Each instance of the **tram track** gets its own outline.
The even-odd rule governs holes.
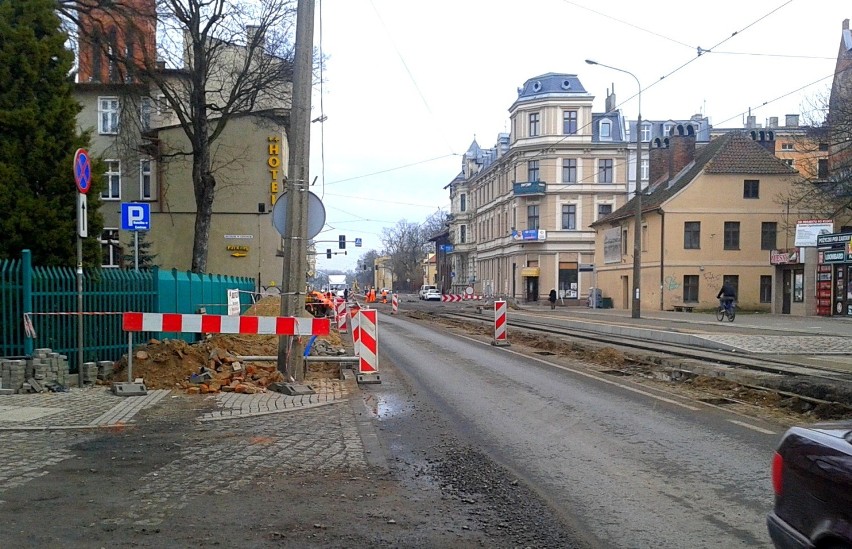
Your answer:
[[[515,318],[506,319],[509,328],[522,331],[527,335],[554,337],[566,343],[593,348],[611,348],[625,354],[633,363],[656,370],[657,374],[670,375],[675,382],[682,376],[702,376],[723,378],[747,388],[776,394],[783,398],[798,398],[815,406],[842,408],[847,415],[852,415],[852,376],[841,371],[798,364],[788,356],[755,355],[727,349],[722,345],[717,348],[696,347],[671,341],[662,341],[645,337],[637,337],[621,334],[603,333],[592,325],[585,329],[581,322],[568,327],[537,318],[535,321]],[[434,315],[450,321],[476,324],[483,327],[493,326],[493,320],[476,313],[460,311],[446,311]]]

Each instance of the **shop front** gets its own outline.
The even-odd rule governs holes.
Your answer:
[[[818,314],[828,316],[852,316],[852,232],[819,235],[817,239],[818,254],[817,283]]]

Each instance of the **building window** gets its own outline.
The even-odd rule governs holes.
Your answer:
[[[777,240],[777,222],[762,222],[761,227],[761,250],[772,250],[776,248]]]
[[[736,295],[740,298],[739,289],[739,275],[723,275],[723,285],[726,284],[730,285],[734,290]]]
[[[162,94],[158,95],[156,100],[157,110],[157,114],[161,115],[166,115],[171,113],[171,106],[166,97]]]
[[[794,160],[792,159],[783,159],[784,164],[791,168],[794,168]]]
[[[462,244],[466,243],[466,225],[460,225],[459,230],[459,243]]]
[[[576,204],[563,204],[562,207],[562,230],[576,230]]]
[[[640,165],[640,176],[641,180],[646,181],[649,179],[649,159],[643,158]]]
[[[612,204],[606,203],[598,204],[597,211],[597,219],[600,219],[612,213]]]
[[[117,97],[99,97],[99,134],[115,134],[118,132],[119,112],[119,101]]]
[[[151,118],[154,108],[152,99],[148,97],[142,97],[140,105],[140,121],[141,129],[144,131],[150,130],[151,126]]]
[[[743,199],[759,199],[759,180],[744,180],[744,184]]]
[[[724,222],[724,250],[738,250],[740,247],[740,222]]]
[[[692,222],[684,222],[684,249],[700,249],[700,222],[694,221]]]
[[[675,127],[673,123],[667,123],[663,125],[663,137],[669,137],[670,135],[671,130]]]
[[[622,230],[622,236],[621,240],[622,244],[622,255],[627,255],[628,253],[628,231],[626,228]]]
[[[794,146],[793,143],[788,143],[784,142],[786,143],[781,143],[781,150],[784,151],[790,151],[794,150]]]
[[[539,160],[532,160],[528,162],[528,182],[539,182]]]
[[[772,275],[760,275],[760,303],[771,303],[772,299]]]
[[[540,135],[540,113],[529,113],[529,136],[534,137]]]
[[[600,122],[599,129],[599,137],[602,139],[611,139],[612,135],[612,123],[607,120]]]
[[[819,143],[818,147],[819,151],[823,152],[827,152],[829,149],[829,145],[826,143]]]
[[[101,195],[104,200],[120,200],[121,196],[121,178],[120,161],[116,160],[105,160],[106,170],[104,176],[105,184],[105,188]]]
[[[642,123],[640,131],[640,138],[642,142],[649,142],[651,138],[651,125],[647,123]]]
[[[568,135],[572,135],[577,133],[578,115],[577,111],[573,110],[564,110],[563,113],[563,134]]]
[[[102,267],[107,268],[117,268],[121,266],[122,251],[120,246],[119,235],[119,230],[116,228],[104,228],[101,234],[100,242],[102,249]]]
[[[152,193],[152,174],[151,169],[152,163],[150,159],[140,159],[140,198],[143,200],[150,200],[153,198]]]
[[[540,228],[539,223],[539,205],[528,205],[527,208],[527,228],[531,230],[537,230]]]
[[[684,303],[691,302],[699,302],[699,275],[684,275],[683,280],[683,294],[682,299]]]
[[[598,180],[599,183],[613,183],[613,159],[599,159]]]
[[[804,302],[804,269],[797,269],[793,271],[793,302]]]
[[[829,174],[828,165],[828,159],[818,159],[818,178],[823,180],[827,179]]]
[[[462,193],[461,195],[460,193],[460,211],[465,213],[466,209],[466,194]]]
[[[563,183],[577,183],[577,159],[563,159],[562,180]]]

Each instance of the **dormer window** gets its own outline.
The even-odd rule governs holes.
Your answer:
[[[642,123],[640,131],[640,137],[642,142],[649,142],[651,137],[651,125],[647,123]]]
[[[673,129],[674,125],[673,123],[667,123],[663,125],[663,133],[664,137],[668,137],[669,136],[672,129]]]
[[[608,120],[600,121],[599,130],[599,135],[601,139],[612,139],[612,122]]]

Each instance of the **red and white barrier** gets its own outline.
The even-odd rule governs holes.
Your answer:
[[[507,301],[494,301],[494,308],[495,315],[494,326],[494,339],[492,342],[493,345],[509,345],[507,337],[507,315]]]
[[[359,356],[360,348],[360,335],[359,316],[360,308],[357,303],[348,311],[352,322],[352,333],[353,347],[355,356]]]
[[[342,298],[336,298],[335,305],[336,321],[339,333],[343,334],[348,332],[348,316],[346,308],[346,301]]]
[[[359,340],[359,361],[358,382],[363,383],[381,383],[378,374],[378,346],[377,313],[376,309],[365,309],[359,311],[358,318],[360,335]]]
[[[481,300],[483,296],[479,296],[464,294],[446,294],[442,296],[441,302],[458,302],[470,300]]]
[[[392,309],[391,314],[398,314],[398,296],[395,292],[392,296]]]
[[[162,313],[141,313],[125,312],[122,317],[122,327],[124,331],[133,332],[145,331],[150,332],[215,333],[285,335],[328,335],[330,331],[330,319],[324,318],[273,317]]]

